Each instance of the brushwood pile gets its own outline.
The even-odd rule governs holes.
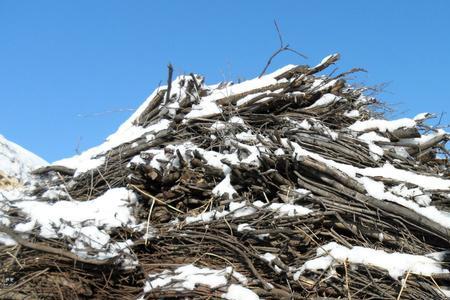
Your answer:
[[[316,67],[289,65],[270,74],[236,84],[229,82],[207,85],[204,77],[196,74],[181,75],[173,79],[170,69],[167,85],[159,87],[105,142],[78,155],[36,168],[29,174],[29,178],[0,191],[0,299],[251,299],[446,299],[450,294],[450,176],[447,143],[450,136],[443,128],[431,125],[434,116],[429,113],[390,121],[383,119],[380,101],[368,95],[370,88],[351,84],[348,79],[357,69],[338,74],[329,69],[340,57],[336,54],[325,57]],[[5,187],[9,175],[2,174]]]

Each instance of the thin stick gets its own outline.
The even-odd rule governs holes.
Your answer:
[[[146,230],[145,241],[145,245],[147,245],[148,239],[149,227],[151,216],[155,202],[155,200],[153,199],[150,207],[148,216]]]
[[[101,172],[99,168],[97,168],[97,170],[102,179],[104,180],[109,189],[111,189],[111,186]]]
[[[353,299],[351,298],[351,294],[349,286],[349,281],[347,265],[348,261],[348,258],[344,260],[345,279],[345,283],[348,295],[348,300],[349,300]]]
[[[277,33],[280,43],[280,48],[273,53],[270,57],[265,66],[263,70],[258,77],[259,78],[263,76],[267,70],[271,63],[274,58],[279,54],[284,51],[289,51],[294,53],[306,59],[307,57],[301,53],[293,49],[289,48],[289,45],[284,45],[281,33],[277,23],[274,19],[274,24],[276,28]]]
[[[230,230],[230,235],[233,236],[234,236],[232,228],[229,223],[226,219],[225,215],[223,218],[223,219]]]
[[[430,276],[430,277],[432,281],[436,286],[439,291],[444,295],[447,296],[446,294],[437,283],[433,277],[434,276]]]
[[[230,264],[233,268],[234,269],[236,269],[236,267],[231,261],[226,258],[216,254],[208,252],[207,252],[203,254],[197,259],[191,264],[193,264],[198,261],[204,256],[207,255],[215,257],[221,259]]]
[[[19,266],[22,270],[24,268],[23,266],[19,261],[16,256],[11,253],[7,251],[6,250],[6,254],[7,254],[12,257]]]
[[[399,293],[397,297],[397,300],[400,300],[401,296],[401,295],[403,291],[406,286],[407,281],[410,273],[410,270],[409,270],[406,275],[404,280],[402,281],[402,285]]]

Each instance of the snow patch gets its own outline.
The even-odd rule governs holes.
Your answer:
[[[17,224],[14,230],[26,233],[35,230],[39,230],[39,235],[45,238],[70,238],[75,240],[72,246],[72,251],[81,256],[88,257],[91,249],[95,249],[99,252],[93,256],[99,259],[103,259],[115,256],[126,247],[130,245],[131,241],[110,243],[109,231],[114,228],[133,225],[135,221],[132,215],[130,205],[136,201],[136,195],[125,188],[115,188],[108,191],[98,198],[86,201],[59,201],[53,204],[45,202],[33,200],[29,200],[15,201],[13,205],[27,215],[27,222]]]
[[[2,172],[8,176],[16,179],[24,183],[32,181],[32,177],[30,174],[30,172],[39,167],[49,165],[46,161],[29,151],[18,145],[6,139],[4,136],[0,135],[0,172]]]
[[[325,94],[311,105],[305,108],[306,109],[310,109],[320,107],[324,107],[329,105],[342,99],[342,98],[333,94],[328,93],[326,94]]]
[[[136,126],[132,124],[131,120],[135,120],[131,118],[122,124],[116,132],[108,137],[106,141],[98,146],[91,148],[78,155],[54,162],[53,165],[61,165],[72,169],[76,169],[75,177],[85,172],[96,168],[105,163],[105,157],[96,158],[114,148],[137,139],[147,134],[147,140],[152,140],[158,132],[168,129],[171,121],[166,119],[162,119],[157,123],[146,127]]]
[[[365,121],[357,121],[348,128],[354,131],[368,131],[377,130],[380,132],[392,132],[400,128],[412,128],[416,126],[416,122],[412,119],[406,118],[390,121],[377,119],[373,119]]]
[[[148,279],[145,284],[143,291],[144,295],[156,289],[179,291],[186,290],[194,290],[198,284],[205,285],[212,289],[221,289],[227,291],[221,296],[227,299],[245,300],[250,299],[260,299],[257,295],[249,289],[242,286],[248,284],[247,278],[243,275],[236,271],[231,267],[227,267],[223,269],[216,270],[208,268],[200,268],[190,264],[179,267],[172,271],[166,270],[160,273],[152,274],[148,275]],[[240,284],[233,283],[227,287],[227,286],[231,278]]]
[[[396,252],[392,253],[388,253],[383,250],[378,250],[357,246],[350,248],[340,245],[335,242],[331,242],[317,249],[317,258],[305,262],[294,275],[294,279],[298,280],[299,276],[307,270],[325,270],[336,265],[341,264],[347,261],[351,264],[362,264],[377,267],[386,270],[392,278],[397,279],[401,277],[408,272],[415,274],[426,276],[430,276],[434,274],[447,273],[450,271],[441,267],[440,262],[427,256],[406,254]]]

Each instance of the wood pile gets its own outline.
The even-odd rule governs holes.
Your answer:
[[[20,210],[8,209],[11,223],[0,227],[17,244],[10,246],[0,246],[0,299],[164,299],[179,298],[199,299],[232,298],[231,289],[240,285],[262,299],[346,298],[351,299],[444,299],[450,276],[447,254],[450,244],[450,180],[447,142],[450,136],[441,129],[427,125],[432,116],[428,114],[392,121],[381,120],[375,109],[380,103],[374,98],[365,96],[366,87],[356,88],[346,80],[355,70],[337,75],[326,70],[339,59],[339,55],[330,55],[315,67],[291,66],[260,78],[234,85],[226,82],[213,86],[206,85],[202,76],[191,74],[173,79],[170,67],[167,86],[158,89],[135,116],[130,127],[144,129],[145,133],[91,157],[102,162],[97,167],[81,172],[65,165],[51,165],[34,171],[39,183],[30,195],[42,201],[89,201],[105,194],[109,190],[123,187],[133,191],[137,198],[132,208],[139,229],[123,226],[110,231],[111,238],[120,241],[131,240],[127,254],[135,263],[124,268],[124,253],[105,259],[95,258],[95,250],[89,259],[74,253],[70,239],[41,237],[38,227],[26,235],[12,229],[26,217]],[[188,289],[174,279],[153,287],[155,278],[180,278],[180,268],[187,265],[216,270],[230,268],[246,280],[229,273],[224,284],[212,286],[202,282]],[[442,271],[430,273],[409,268],[394,277],[395,259],[387,267],[351,253],[370,248],[379,255],[399,254],[430,259],[433,252],[433,266]],[[45,198],[49,190],[59,190],[62,196],[58,200]],[[325,268],[311,267],[322,258],[328,258]],[[349,254],[340,259],[338,248]],[[166,124],[163,129],[149,130],[162,124]]]

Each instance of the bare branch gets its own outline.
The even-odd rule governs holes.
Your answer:
[[[271,63],[274,58],[279,54],[284,51],[288,51],[296,54],[302,57],[303,58],[307,59],[307,57],[303,54],[289,47],[289,44],[284,45],[283,38],[276,20],[274,20],[274,23],[277,33],[280,43],[280,48],[275,51],[270,57],[265,66],[263,70],[258,77],[259,78],[263,76],[267,70]]]

